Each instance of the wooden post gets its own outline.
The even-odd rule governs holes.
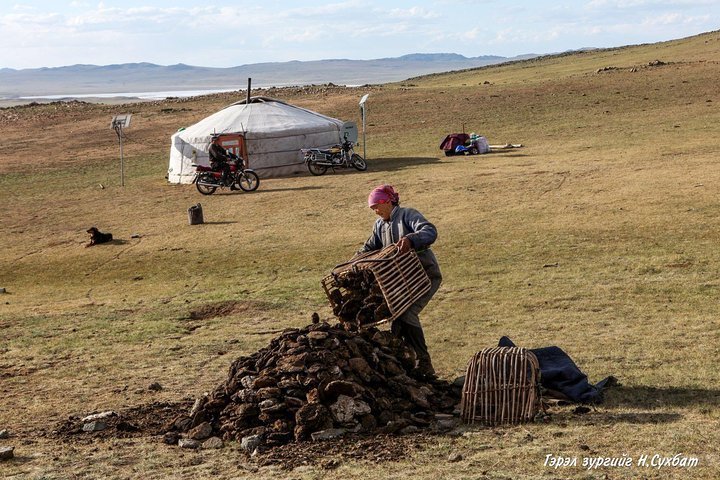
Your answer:
[[[192,206],[188,209],[188,217],[189,225],[204,224],[203,213],[202,208],[200,203]]]

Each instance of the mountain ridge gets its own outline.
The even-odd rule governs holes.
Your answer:
[[[225,89],[230,88],[246,89],[247,78],[252,78],[253,85],[260,87],[329,83],[352,85],[374,84],[399,81],[420,75],[472,68],[536,57],[536,53],[510,57],[490,55],[468,57],[453,53],[413,53],[407,55],[368,60],[331,59],[304,61],[270,62],[240,65],[231,67],[206,67],[183,64],[162,65],[146,62],[125,63],[104,65],[80,64],[56,67],[43,67],[27,69],[0,68],[0,98],[8,99],[35,96],[80,95],[139,92]]]

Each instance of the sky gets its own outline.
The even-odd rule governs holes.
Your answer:
[[[198,66],[225,67],[256,63],[346,58],[356,60],[395,57],[412,53],[458,53],[466,56],[497,55],[508,57],[529,53],[542,54],[591,47],[607,47],[664,41],[720,29],[720,0],[407,0],[339,0],[334,2],[295,0],[176,0],[172,1],[152,0],[0,0],[0,68],[31,68],[86,64],[102,65],[141,62],[169,65],[180,63]]]

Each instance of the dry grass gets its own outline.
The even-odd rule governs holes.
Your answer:
[[[164,184],[169,134],[235,100],[229,95],[121,106],[56,105],[0,110],[0,193],[5,211],[0,219],[0,285],[10,292],[0,296],[0,373],[3,402],[0,425],[15,435],[2,443],[16,445],[16,461],[2,465],[3,474],[15,478],[407,478],[602,478],[713,478],[719,468],[720,376],[714,364],[720,343],[717,315],[720,215],[718,195],[720,34],[713,33],[676,42],[579,54],[413,80],[372,90],[369,107],[369,171],[360,173],[264,180],[257,193],[201,196],[191,187]],[[234,445],[220,452],[180,453],[151,438],[67,444],[41,434],[68,415],[195,396],[221,382],[232,359],[262,347],[280,328],[305,325],[313,311],[330,316],[319,281],[334,264],[350,256],[368,235],[373,216],[363,203],[368,190],[382,181],[396,184],[405,203],[422,210],[441,232],[435,248],[446,280],[423,316],[430,349],[442,377],[459,375],[472,354],[506,334],[528,348],[559,344],[595,382],[612,373],[623,383],[598,410],[579,418],[566,409],[556,409],[551,423],[501,429],[471,429],[462,437],[438,437],[406,459],[382,466],[350,461],[327,473],[318,467],[292,472],[254,471]],[[547,453],[572,457],[681,453],[701,459],[695,469],[553,469],[542,465]],[[498,143],[524,143],[523,149],[469,158],[443,157],[437,146],[444,135],[463,126]],[[355,118],[361,89],[313,94],[279,92],[283,99],[340,118]],[[127,147],[127,187],[118,188],[117,148],[108,119],[123,110],[135,113]],[[91,224],[113,233],[118,243],[84,250],[85,231]],[[241,302],[218,317],[192,317],[190,313],[227,300]],[[188,227],[186,209],[201,201],[206,225]],[[451,450],[464,454],[460,463],[445,462]],[[155,394],[145,388],[155,380],[165,387]],[[656,58],[666,65],[647,67]]]

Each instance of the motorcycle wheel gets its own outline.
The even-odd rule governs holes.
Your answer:
[[[259,178],[255,172],[249,171],[245,171],[237,176],[237,180],[235,184],[237,186],[242,190],[248,192],[257,190],[260,182]]]
[[[307,165],[309,172],[313,175],[318,176],[322,175],[326,173],[328,167],[324,165],[319,165],[312,161],[308,161]]]
[[[351,158],[351,162],[354,168],[360,171],[364,171],[367,170],[367,164],[363,157],[358,154],[353,154]]]
[[[204,173],[199,176],[196,182],[196,187],[199,192],[204,195],[211,195],[216,191],[217,187],[215,186],[201,185],[201,182],[206,182],[211,183],[215,178],[209,173]]]

